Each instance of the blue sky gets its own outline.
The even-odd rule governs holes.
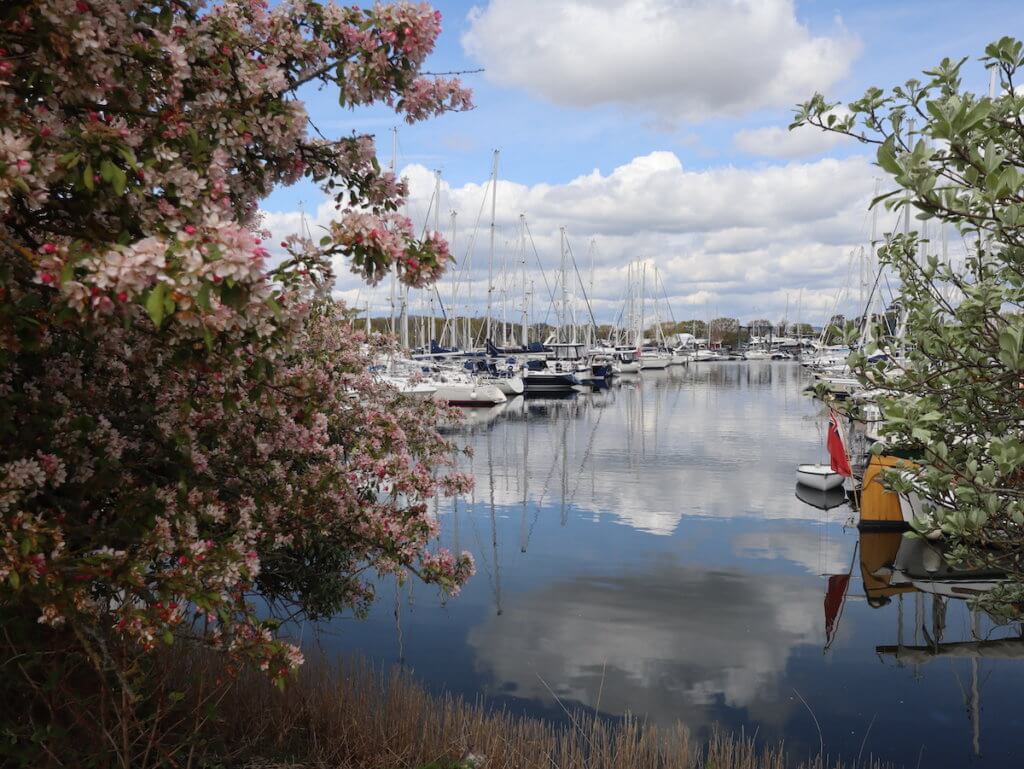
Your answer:
[[[475,109],[408,127],[385,108],[341,112],[330,90],[304,93],[312,119],[329,136],[363,131],[377,135],[382,159],[390,157],[389,127],[399,124],[398,166],[413,184],[409,215],[424,217],[431,188],[428,170],[441,169],[445,184],[441,211],[458,210],[461,229],[474,219],[490,169],[492,149],[501,149],[498,199],[501,248],[514,239],[518,213],[526,213],[547,270],[557,262],[557,227],[566,225],[577,255],[596,239],[594,303],[599,317],[612,317],[620,303],[626,262],[639,257],[659,266],[676,316],[778,317],[799,300],[807,306],[806,320],[820,322],[849,283],[849,252],[867,240],[865,208],[877,176],[863,150],[853,143],[826,143],[819,135],[796,139],[784,133],[793,103],[820,88],[837,101],[854,99],[868,86],[900,83],[946,56],[978,58],[987,42],[1005,34],[1024,35],[1024,13],[1015,2],[828,2],[780,0],[489,0],[485,2],[437,2],[445,27],[428,68],[439,71],[486,68],[464,79],[474,90]],[[320,192],[304,184],[276,190],[263,205],[275,234],[293,227],[299,204],[316,222],[328,215]],[[468,294],[486,294],[485,255],[474,253],[465,279],[474,281]],[[341,276],[337,291],[350,301],[378,303],[348,275]],[[965,71],[967,88],[986,90],[988,76],[975,60]],[[842,309],[855,311],[848,296]]]

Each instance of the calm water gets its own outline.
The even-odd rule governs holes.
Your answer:
[[[783,737],[796,756],[818,751],[819,734],[802,696],[817,717],[827,752],[851,759],[868,754],[911,767],[1018,766],[1024,742],[1024,660],[941,657],[915,664],[878,649],[895,644],[926,646],[944,607],[928,595],[908,591],[875,608],[866,601],[859,560],[878,551],[878,543],[861,542],[846,504],[823,511],[795,498],[794,466],[824,458],[824,421],[817,403],[801,393],[808,377],[795,363],[710,363],[645,374],[601,392],[558,401],[517,399],[498,410],[471,413],[456,437],[475,449],[467,464],[478,480],[472,498],[439,508],[446,545],[474,552],[479,573],[458,598],[442,605],[432,588],[386,584],[368,621],[335,620],[319,640],[328,651],[359,652],[382,664],[402,662],[432,689],[454,691],[527,713],[559,717],[560,703],[594,708],[612,718],[630,712],[660,723],[682,719],[698,734],[717,723],[771,740]],[[827,649],[824,605],[829,575],[843,575],[853,572],[831,645]],[[945,602],[943,641],[971,640],[972,616],[963,600]],[[1019,624],[999,626],[981,614],[975,630],[985,639],[1021,636]]]

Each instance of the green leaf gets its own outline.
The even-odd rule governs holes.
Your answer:
[[[164,316],[165,306],[164,301],[166,290],[164,283],[159,283],[148,294],[145,304],[146,309],[153,322],[157,328],[161,327]]]
[[[11,571],[8,576],[8,580],[12,588],[16,590],[20,587],[20,577],[17,571]]]
[[[214,340],[213,335],[209,327],[204,325],[203,328],[204,341],[207,349],[209,352],[213,352]]]
[[[115,193],[119,196],[123,195],[127,182],[127,176],[123,169],[117,166],[113,166],[112,177],[112,182]]]
[[[891,137],[878,147],[877,154],[877,161],[880,167],[889,173],[895,176],[901,174],[901,169],[895,158],[893,139]]]
[[[271,310],[278,321],[281,321],[283,315],[281,306],[275,299],[271,297],[266,300],[266,304]]]
[[[967,131],[974,127],[987,118],[991,111],[992,107],[992,103],[986,100],[978,103],[967,113],[962,122],[958,124],[957,128],[962,131]]]
[[[173,635],[169,629],[165,629],[162,635],[163,641],[168,645],[173,645]]]
[[[122,147],[118,149],[120,154],[125,161],[129,168],[135,169],[137,165],[137,160],[133,151],[130,148]]]
[[[94,190],[94,171],[90,161],[86,165],[83,171],[82,178],[83,184],[87,190],[92,191]]]
[[[204,282],[195,298],[196,304],[201,308],[208,311],[212,309],[210,298],[211,285],[207,282]]]

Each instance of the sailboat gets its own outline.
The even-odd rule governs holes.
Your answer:
[[[440,366],[436,366],[426,372],[426,381],[435,388],[433,398],[453,406],[475,407],[480,406],[486,407],[504,403],[508,400],[504,392],[495,385],[479,379],[461,370]]]

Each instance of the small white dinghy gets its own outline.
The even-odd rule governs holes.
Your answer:
[[[845,477],[833,470],[830,465],[816,464],[803,464],[798,466],[796,473],[797,482],[808,487],[824,491],[828,491],[840,487],[843,483]]]

